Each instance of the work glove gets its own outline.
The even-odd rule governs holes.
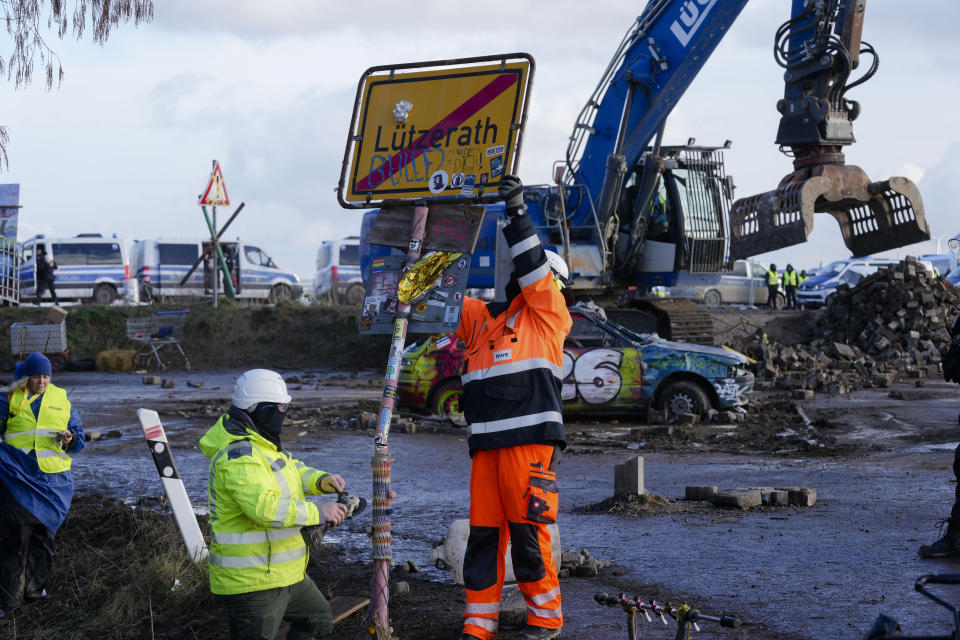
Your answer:
[[[501,181],[498,188],[499,195],[505,200],[507,216],[512,217],[524,214],[523,193],[523,187],[522,183],[518,177],[513,175],[505,175]]]
[[[322,493],[338,493],[342,492],[345,486],[345,480],[338,474],[327,474],[320,477],[318,487]]]

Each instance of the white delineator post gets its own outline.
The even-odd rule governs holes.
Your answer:
[[[389,455],[388,438],[397,392],[400,363],[408,327],[410,304],[398,303],[380,407],[379,419],[374,441],[375,451],[371,462],[373,479],[372,516],[372,553],[374,561],[374,571],[370,611],[367,618],[375,624],[373,631],[378,637],[391,638],[388,611],[390,565],[392,561],[391,538],[391,520],[390,477],[393,460]],[[405,272],[420,256],[425,232],[428,210],[426,203],[418,202],[415,208],[405,265]]]
[[[158,415],[156,411],[141,408],[137,410],[137,415],[170,505],[184,541],[188,554],[194,562],[199,562],[207,557],[208,550],[185,488],[173,459],[167,438]]]

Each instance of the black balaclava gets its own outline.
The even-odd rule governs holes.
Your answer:
[[[282,428],[286,413],[278,410],[278,403],[270,402],[264,402],[256,405],[252,410],[242,410],[232,406],[229,413],[231,417],[248,426],[252,426],[257,433],[275,445],[278,449],[282,448],[280,439]]]

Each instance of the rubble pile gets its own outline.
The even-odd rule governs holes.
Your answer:
[[[766,343],[762,334],[755,335],[745,347],[746,352],[758,360],[759,386],[791,390],[812,390],[841,393],[865,386],[889,387],[897,374],[918,379],[937,374],[941,351],[950,340],[947,330],[960,297],[956,289],[943,279],[934,278],[912,255],[897,264],[866,277],[853,288],[842,284],[811,328],[808,339],[792,345]]]

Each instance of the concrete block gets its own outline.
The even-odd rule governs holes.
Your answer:
[[[647,424],[666,424],[668,417],[667,409],[659,410],[651,408],[647,410]]]
[[[693,500],[710,501],[718,492],[718,486],[685,486],[685,500]]]
[[[644,481],[644,464],[642,456],[637,456],[621,464],[615,466],[615,495],[641,495],[645,494]]]
[[[792,391],[791,395],[792,399],[808,401],[815,399],[815,391],[808,389],[796,389]]]
[[[159,385],[162,381],[160,377],[156,376],[143,376],[142,381],[144,385]]]
[[[700,420],[700,416],[698,414],[688,413],[684,413],[676,416],[676,422],[679,424],[693,425],[698,424]]]
[[[883,374],[878,374],[873,377],[874,383],[877,387],[886,388],[891,387],[894,381],[894,375],[890,373]]]
[[[762,494],[763,504],[770,506],[785,506],[789,504],[789,492],[774,489],[770,491]]]
[[[747,509],[762,505],[762,495],[760,491],[747,489],[733,489],[720,491],[710,500],[714,505],[719,506]]]
[[[776,489],[782,491],[787,491],[789,494],[788,500],[790,505],[805,507],[813,507],[817,500],[817,491],[813,488],[797,486],[789,487],[777,487]]]

